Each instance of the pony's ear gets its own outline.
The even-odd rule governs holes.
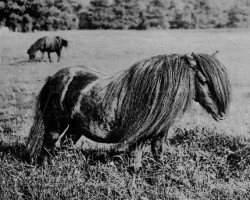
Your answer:
[[[215,58],[215,57],[219,51],[218,50],[211,55],[211,56]]]
[[[196,61],[193,56],[194,53],[190,54],[187,54],[186,53],[185,58],[190,66],[195,68],[197,64]]]

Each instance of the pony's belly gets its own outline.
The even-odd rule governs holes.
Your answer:
[[[72,120],[74,128],[77,132],[79,132],[87,138],[97,142],[106,143],[116,143],[121,142],[122,138],[123,138],[121,133],[113,130],[112,131],[111,124],[98,121],[92,119],[88,120],[90,119],[85,115],[82,113],[78,113],[80,112],[76,113],[75,114]]]

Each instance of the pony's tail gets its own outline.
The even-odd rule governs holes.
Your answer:
[[[45,129],[43,117],[41,108],[41,104],[40,99],[41,93],[40,93],[37,100],[35,115],[33,124],[30,130],[30,134],[29,135],[26,143],[25,156],[24,158],[28,163],[35,164],[38,162],[39,157],[40,157],[44,139]]]
[[[65,48],[67,48],[69,45],[69,41],[64,39],[63,40]]]

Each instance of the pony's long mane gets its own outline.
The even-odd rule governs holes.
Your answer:
[[[210,88],[213,93],[212,95],[216,98],[216,102],[220,111],[220,112],[225,113],[227,112],[228,108],[231,98],[230,96],[231,92],[231,87],[227,71],[223,64],[218,61],[214,56],[212,56],[205,54],[193,54],[194,57],[197,63],[198,70],[200,70],[206,78],[208,81],[211,88]]]
[[[176,118],[177,114],[185,109],[189,101],[193,91],[192,84],[193,70],[189,65],[184,56],[173,54],[171,55],[156,56],[137,63],[127,70],[114,78],[107,87],[107,91],[103,103],[103,107],[114,110],[116,121],[120,122],[119,127],[113,129],[118,132],[122,131],[124,136],[121,141],[122,142],[133,143],[139,141],[144,141],[150,137],[151,138],[162,132],[167,131]]]

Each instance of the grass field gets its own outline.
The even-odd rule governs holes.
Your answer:
[[[106,73],[112,73],[127,68],[137,61],[152,56],[160,54],[200,52],[209,54],[219,50],[218,59],[225,65],[228,70],[232,84],[233,95],[228,118],[221,122],[215,122],[195,103],[183,119],[178,121],[170,131],[166,147],[164,166],[154,162],[150,153],[146,151],[143,158],[143,170],[133,178],[127,169],[129,164],[123,155],[112,157],[100,152],[102,159],[95,160],[94,156],[85,156],[81,151],[75,150],[61,152],[53,161],[51,165],[45,163],[41,168],[27,165],[11,154],[5,152],[0,154],[0,199],[144,199],[248,199],[250,195],[250,172],[249,157],[243,153],[239,155],[240,161],[234,166],[227,162],[227,157],[231,152],[239,151],[249,143],[250,139],[250,55],[250,29],[238,29],[224,30],[186,30],[152,31],[67,31],[63,32],[11,33],[0,36],[0,142],[2,149],[6,146],[18,143],[24,144],[32,122],[35,99],[47,76],[52,75],[61,68],[76,65],[83,65],[91,67]],[[28,62],[27,48],[38,38],[46,35],[59,35],[70,41],[69,49],[63,50],[61,63],[56,62],[56,55],[52,54],[54,62],[50,63],[47,58],[42,62]],[[102,145],[93,144],[98,149],[102,148]]]

